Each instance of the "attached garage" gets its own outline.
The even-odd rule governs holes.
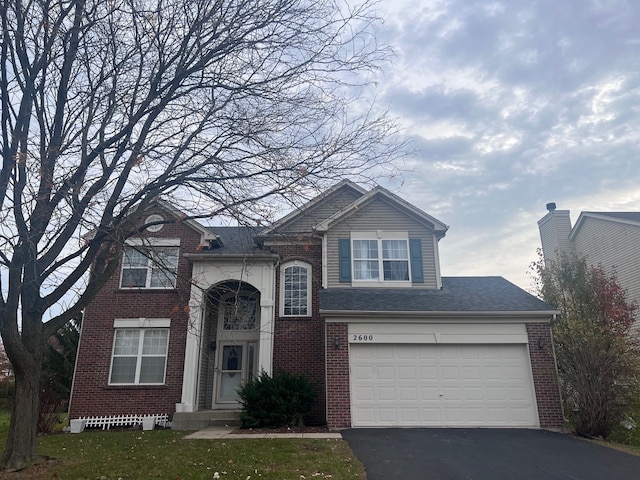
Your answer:
[[[539,426],[528,348],[528,339],[525,324],[475,322],[454,324],[404,323],[353,323],[349,325],[349,347],[351,422],[354,427],[428,426],[433,427],[535,427]]]
[[[356,427],[399,426],[464,427],[537,427],[538,423],[527,345],[501,344],[479,345],[407,344],[355,344],[350,345],[351,397],[352,425]]]
[[[329,288],[320,292],[320,311],[325,320],[325,334],[327,389],[327,421],[330,428],[369,427],[433,427],[562,428],[563,419],[551,333],[550,322],[557,312],[550,306],[500,277],[442,277],[442,289],[356,288]]]

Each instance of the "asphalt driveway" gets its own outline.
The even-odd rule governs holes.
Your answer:
[[[561,479],[584,480],[625,480],[640,479],[640,457],[627,454],[567,435],[543,430],[511,429],[348,429],[341,432],[355,454],[365,466],[368,480],[416,479],[427,480],[496,480]]]

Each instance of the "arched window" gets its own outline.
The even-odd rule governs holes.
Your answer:
[[[309,264],[297,260],[285,263],[281,267],[281,274],[280,281],[281,291],[280,316],[311,316],[311,277],[312,270]]]

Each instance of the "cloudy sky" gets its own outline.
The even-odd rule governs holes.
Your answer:
[[[640,3],[635,0],[508,0],[500,1],[464,0],[381,0],[378,13],[385,19],[379,37],[393,46],[397,54],[393,65],[386,69],[380,83],[379,99],[398,117],[416,152],[404,165],[413,172],[405,175],[403,186],[392,186],[393,191],[450,226],[448,234],[440,243],[442,274],[447,275],[500,275],[528,290],[532,286],[527,271],[540,243],[536,221],[546,213],[545,204],[551,202],[571,211],[574,222],[581,210],[608,211],[640,210]]]

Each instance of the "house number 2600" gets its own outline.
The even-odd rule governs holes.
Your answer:
[[[355,341],[373,341],[374,338],[373,335],[369,334],[359,334],[361,335],[354,334],[352,340]]]

